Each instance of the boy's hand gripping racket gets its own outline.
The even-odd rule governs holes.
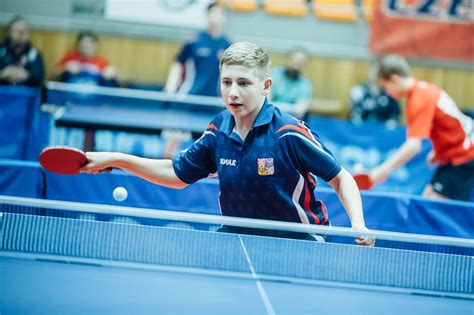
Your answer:
[[[353,176],[360,191],[361,190],[369,190],[371,189],[373,185],[372,181],[371,181],[368,173],[360,173]]]
[[[72,147],[62,146],[52,146],[44,149],[41,153],[39,157],[39,161],[42,166],[47,170],[56,173],[64,175],[70,175],[79,174],[79,169],[88,162],[86,155],[83,151]]]

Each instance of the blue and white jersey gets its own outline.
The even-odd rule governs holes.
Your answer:
[[[328,224],[328,218],[324,204],[315,198],[316,176],[328,181],[334,178],[341,170],[341,166],[321,143],[316,135],[304,123],[285,113],[265,101],[263,106],[252,128],[244,141],[233,131],[235,123],[233,116],[227,111],[220,113],[213,119],[204,133],[191,147],[176,154],[173,159],[174,170],[179,178],[186,183],[192,183],[213,173],[218,172],[220,187],[220,203],[222,214],[228,216],[295,222],[310,224]]]
[[[176,57],[177,61],[184,65],[185,72],[184,75],[184,80],[178,91],[179,93],[188,94],[210,96],[219,96],[219,64],[220,58],[225,49],[230,46],[229,40],[224,36],[217,38],[213,38],[208,32],[198,32],[192,40],[186,43]]]

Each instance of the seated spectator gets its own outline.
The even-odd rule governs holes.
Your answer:
[[[288,62],[286,66],[273,68],[271,72],[273,83],[270,97],[272,102],[276,105],[281,105],[282,109],[300,118],[304,116],[307,112],[312,98],[312,83],[302,75],[302,70],[308,58],[306,51],[298,48],[291,51],[289,57]],[[278,104],[279,103],[286,103],[286,105]]]
[[[96,55],[97,49],[98,39],[97,35],[91,32],[80,32],[76,41],[76,48],[59,61],[56,66],[56,73],[59,79],[64,82],[106,86],[118,86],[117,77],[117,69],[111,66],[107,60],[100,56]]]
[[[0,46],[0,84],[24,85],[33,87],[37,87],[41,86],[44,78],[44,66],[41,54],[37,49],[32,47],[30,40],[29,24],[26,20],[17,15],[9,24],[6,38]]]
[[[384,90],[377,85],[370,82],[364,82],[363,84],[352,87],[350,93],[350,110],[349,117],[355,124],[364,121],[385,122],[388,127],[395,127],[399,122],[401,112],[399,102],[390,96],[386,94]]]

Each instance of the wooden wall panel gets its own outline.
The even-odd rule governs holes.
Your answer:
[[[100,39],[98,49],[99,54],[109,60],[111,64],[117,67],[119,71],[119,76],[122,80],[155,83],[160,83],[165,82],[169,67],[180,45],[146,40],[124,38],[105,36],[101,36]],[[74,48],[77,33],[38,31],[31,32],[31,38],[34,45],[42,51],[46,65],[48,79],[54,79],[53,67],[67,52]]]
[[[442,87],[456,102],[461,109],[474,109],[474,72],[470,71],[466,71],[442,69],[414,66],[412,70],[414,76],[421,79],[434,83]]]
[[[119,69],[120,79],[128,81],[135,81],[162,84],[166,81],[168,70],[181,45],[177,43],[160,42],[156,41],[109,36],[101,35],[98,52]],[[323,58],[312,56],[307,64],[304,73],[313,83],[314,93],[315,98],[331,99],[340,101],[348,105],[349,90],[354,85],[367,79],[368,62],[364,61]],[[417,77],[432,82],[441,86],[453,97],[462,109],[474,108],[474,72],[468,71],[453,70],[444,68],[433,68],[413,66],[413,74]],[[74,46],[76,34],[75,33],[34,30],[31,37],[34,45],[42,51],[46,63],[48,78],[52,78],[52,71],[54,64]],[[286,64],[286,54],[272,53],[272,61],[274,66]],[[5,29],[0,29],[0,37],[4,37]]]
[[[75,38],[75,34],[73,33],[58,32],[42,31],[31,31],[31,40],[35,47],[39,49],[42,53],[44,60],[46,68],[46,75],[47,79],[54,79],[53,69],[56,63],[68,52],[70,48],[74,46]]]
[[[176,54],[180,48],[180,44],[175,44],[160,42],[123,38],[103,37],[100,43],[100,53],[108,58],[110,62],[118,68],[120,72],[120,77],[125,79],[134,81],[162,83],[166,81],[169,68],[174,59]]]

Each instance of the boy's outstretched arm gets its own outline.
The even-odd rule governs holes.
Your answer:
[[[361,197],[355,181],[350,173],[346,170],[343,167],[340,172],[331,181],[327,182],[336,190],[337,195],[348,215],[353,229],[363,231],[369,231],[365,225]],[[375,242],[374,238],[366,236],[362,236],[355,239],[358,245],[374,246]]]
[[[408,162],[421,150],[422,140],[419,138],[408,138],[400,147],[397,151],[384,162],[370,171],[369,176],[372,183],[375,184],[385,181],[392,171]]]
[[[151,159],[115,152],[87,152],[86,155],[89,162],[79,170],[81,172],[91,174],[97,174],[111,168],[118,168],[123,170],[156,184],[173,188],[181,189],[187,186],[188,184],[180,180],[175,173],[173,166],[172,161],[168,159]]]

